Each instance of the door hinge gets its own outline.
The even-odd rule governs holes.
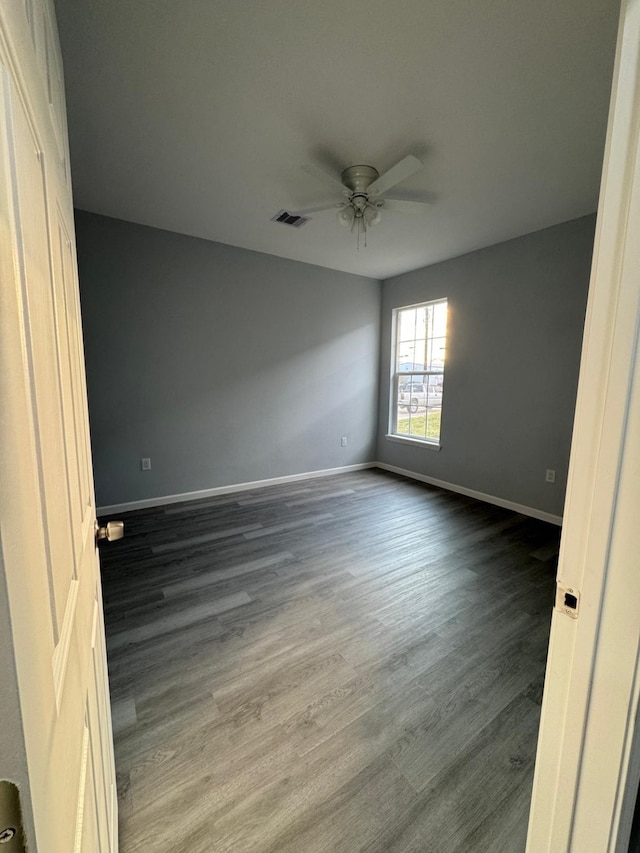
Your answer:
[[[567,615],[573,619],[578,619],[580,604],[580,591],[574,587],[569,586],[557,580],[555,608],[559,611]]]
[[[25,853],[25,844],[22,827],[19,791],[15,784],[3,779],[0,783],[0,850],[10,853]]]

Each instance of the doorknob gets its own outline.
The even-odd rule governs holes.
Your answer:
[[[95,535],[97,541],[105,539],[110,542],[123,538],[124,534],[124,521],[109,521],[105,526],[99,526],[96,520],[95,527]]]

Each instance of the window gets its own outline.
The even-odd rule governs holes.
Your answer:
[[[447,309],[447,300],[443,299],[394,310],[394,333],[391,420],[389,436],[439,445],[444,376]]]

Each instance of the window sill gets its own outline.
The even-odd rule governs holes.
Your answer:
[[[411,445],[424,448],[431,450],[439,451],[441,448],[439,441],[429,440],[425,440],[409,437],[405,437],[398,435],[390,434],[386,434],[385,437],[387,440],[397,442],[402,444]]]

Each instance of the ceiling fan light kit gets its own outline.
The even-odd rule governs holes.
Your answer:
[[[310,214],[338,208],[336,214],[339,225],[357,232],[357,248],[360,243],[360,234],[364,234],[365,246],[367,229],[376,226],[381,220],[383,210],[411,213],[423,213],[428,205],[429,201],[407,201],[382,195],[394,186],[422,169],[424,164],[416,157],[409,155],[401,160],[381,176],[373,166],[363,164],[348,166],[339,176],[316,165],[307,165],[302,167],[304,171],[335,189],[340,187],[347,201],[323,205],[289,213],[290,216],[306,217]]]

